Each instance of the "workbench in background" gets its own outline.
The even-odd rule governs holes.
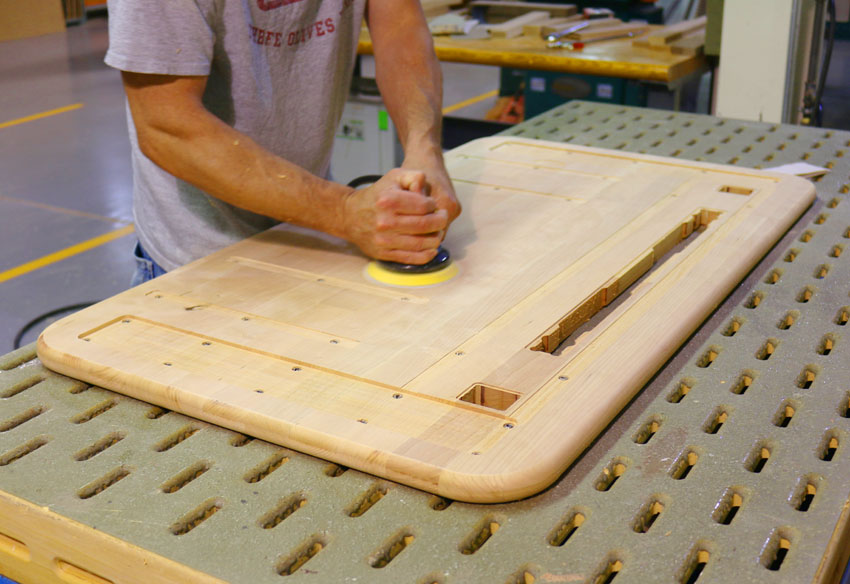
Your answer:
[[[522,71],[555,73],[573,76],[590,76],[616,80],[624,89],[595,98],[622,104],[627,95],[637,93],[624,87],[626,82],[660,84],[674,93],[674,108],[679,109],[682,85],[710,70],[708,60],[701,54],[678,54],[632,46],[632,37],[588,44],[582,50],[550,49],[543,38],[525,35],[512,38],[490,38],[478,39],[444,36],[434,36],[435,54],[442,61],[494,66]],[[367,31],[362,31],[358,48],[359,54],[372,54],[372,43]],[[650,26],[650,32],[660,30],[661,26]]]
[[[453,502],[281,448],[48,372],[35,360],[32,346],[0,359],[0,570],[24,582],[334,582],[441,584],[559,582],[835,582],[848,554],[850,387],[848,321],[850,314],[850,201],[850,132],[726,120],[703,116],[575,101],[511,128],[512,135],[752,167],[765,167],[802,160],[832,169],[817,185],[818,202],[554,487],[536,496],[510,504],[476,505]]]

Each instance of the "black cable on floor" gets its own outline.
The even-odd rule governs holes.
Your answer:
[[[86,302],[58,308],[42,314],[29,321],[16,334],[13,341],[13,349],[17,349],[21,347],[23,337],[38,324],[51,317],[67,312],[74,312],[89,307],[96,302]]]

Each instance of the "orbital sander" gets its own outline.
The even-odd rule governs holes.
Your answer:
[[[449,251],[441,245],[435,257],[425,264],[406,264],[383,260],[371,260],[364,271],[370,278],[378,282],[394,286],[408,286],[412,287],[429,286],[444,282],[454,277],[458,272],[458,268],[451,260]],[[373,183],[380,179],[381,175],[365,175],[352,180],[347,185],[354,188]]]
[[[378,282],[395,286],[430,286],[444,282],[454,277],[458,272],[458,268],[451,260],[448,250],[440,246],[435,257],[427,263],[419,265],[415,264],[404,264],[390,261],[374,260],[369,263],[366,268],[367,275]]]

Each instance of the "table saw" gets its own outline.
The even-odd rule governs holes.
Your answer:
[[[584,102],[572,102],[509,130],[504,135],[758,168],[802,159],[832,171],[817,182],[818,201],[598,438],[549,489],[520,501],[490,505],[463,503],[406,487],[46,371],[29,346],[0,360],[0,572],[22,582],[278,582],[283,575],[292,581],[449,583],[456,582],[834,582],[847,560],[848,471],[842,463],[850,418],[850,379],[843,333],[850,313],[846,246],[850,235],[848,132],[737,121]]]

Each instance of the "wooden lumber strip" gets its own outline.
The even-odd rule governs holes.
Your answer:
[[[695,31],[699,29],[704,29],[706,24],[706,15],[698,18],[684,21],[674,25],[668,26],[647,36],[647,39],[650,45],[659,46],[664,46],[669,44],[687,34]]]
[[[609,26],[591,28],[590,30],[584,29],[566,36],[570,40],[580,41],[584,42],[618,35],[640,34],[648,30],[649,26],[646,22],[640,21],[631,22]]]
[[[526,36],[540,36],[544,34],[543,31],[544,27],[551,29],[552,28],[562,29],[571,23],[581,20],[581,16],[577,15],[572,17],[555,18],[551,17],[546,20],[539,21],[525,25],[523,28],[522,34]]]
[[[545,24],[541,27],[540,32],[541,36],[546,36],[551,34],[555,34],[571,26],[579,23],[584,18],[572,18],[570,19],[564,19],[568,21],[561,25],[553,25]],[[601,18],[587,21],[587,26],[581,30],[583,31],[592,30],[596,28],[607,27],[614,25],[622,24],[622,20],[615,18]]]
[[[633,40],[633,46],[667,51],[676,54],[700,54],[703,49],[705,37],[706,16],[685,21],[653,31],[644,37]]]
[[[705,42],[705,29],[692,33],[675,41],[669,46],[669,50],[674,54],[689,55],[698,55],[703,53]]]
[[[543,11],[532,11],[500,24],[489,26],[488,29],[492,38],[511,38],[519,36],[523,33],[523,26],[532,24],[550,19],[550,13]]]

